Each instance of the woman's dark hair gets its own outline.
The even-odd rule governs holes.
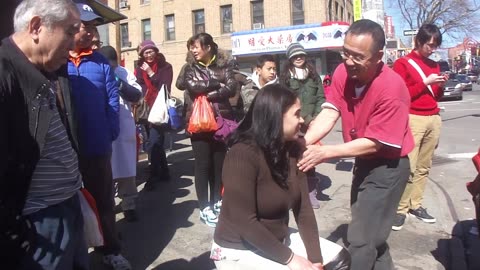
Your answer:
[[[361,35],[370,34],[373,40],[374,44],[371,49],[372,54],[384,49],[385,43],[385,35],[384,31],[381,26],[377,23],[373,21],[366,19],[362,19],[356,21],[351,24],[346,33],[346,35],[351,34],[356,36]]]
[[[278,84],[272,84],[266,86],[259,91],[256,96],[244,119],[236,130],[231,136],[228,143],[230,146],[240,142],[257,146],[262,150],[274,180],[283,188],[288,188],[286,181],[288,177],[288,160],[287,151],[296,144],[293,142],[285,142],[283,139],[283,115],[291,106],[295,104],[297,97],[292,91],[285,86]]]
[[[218,45],[214,42],[212,37],[210,34],[206,33],[199,33],[189,38],[187,42],[187,49],[190,49],[190,45],[191,46],[196,42],[194,41],[199,41],[201,47],[204,51],[209,45],[211,50],[212,51],[210,51],[212,55],[216,55],[218,51]]]
[[[295,67],[293,64],[293,59],[294,61],[293,57],[292,59],[287,61],[284,65],[280,74],[279,79],[280,83],[284,84],[288,86],[289,86],[289,80],[291,76],[290,72],[295,73]],[[305,62],[303,68],[308,70],[308,73],[307,78],[311,78],[316,83],[320,82],[320,78],[318,74],[316,73],[315,68],[312,64],[309,63],[307,59],[305,59]]]
[[[415,48],[419,48],[430,41],[433,37],[433,39],[437,46],[440,46],[442,42],[442,35],[439,29],[436,25],[432,24],[423,24],[419,29],[417,35],[416,33],[415,42]]]

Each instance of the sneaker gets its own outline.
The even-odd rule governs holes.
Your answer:
[[[214,204],[214,208],[213,211],[218,217],[219,215],[221,210],[222,204],[222,200],[219,200],[218,202]]]
[[[397,213],[394,218],[394,222],[392,226],[392,230],[397,231],[401,230],[405,222],[406,216],[405,214],[401,214]]]
[[[218,221],[218,217],[210,207],[211,206],[206,206],[200,213],[200,220],[207,225],[215,228]]]
[[[435,223],[436,221],[436,220],[433,216],[429,215],[426,209],[421,206],[415,210],[409,210],[409,214],[414,216],[423,221],[427,223]]]
[[[105,255],[103,258],[103,263],[110,266],[115,270],[132,270],[132,268],[130,264],[126,258],[125,258],[120,254],[112,254],[108,255]]]

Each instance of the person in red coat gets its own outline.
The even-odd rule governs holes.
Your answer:
[[[440,68],[438,63],[428,58],[442,43],[442,36],[438,27],[432,24],[425,24],[419,29],[415,41],[415,48],[411,53],[395,62],[393,68],[405,81],[411,97],[411,104],[409,112],[409,123],[415,142],[415,149],[409,154],[410,164],[410,177],[399,204],[394,224],[392,230],[400,230],[403,226],[407,213],[412,215],[425,222],[430,223],[436,222],[435,218],[429,214],[422,204],[423,196],[431,165],[434,151],[439,141],[441,125],[441,119],[439,113],[438,100],[443,94],[443,87],[448,77],[444,75],[440,74]]]
[[[170,93],[173,76],[173,72],[172,65],[166,61],[165,57],[159,50],[153,41],[149,40],[144,40],[139,47],[139,54],[140,58],[135,72],[138,84],[142,87],[145,102],[151,109],[162,86]],[[154,190],[157,181],[166,181],[170,180],[170,176],[166,154],[164,148],[165,132],[167,127],[163,125],[156,125],[144,122],[149,134],[149,138],[147,147],[148,157],[150,164],[150,176],[145,185],[146,190]]]

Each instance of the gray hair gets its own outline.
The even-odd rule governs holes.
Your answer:
[[[27,29],[29,23],[31,19],[35,16],[39,16],[44,24],[49,28],[55,24],[63,21],[67,19],[71,12],[78,12],[74,3],[70,0],[23,0],[18,6],[15,11],[14,18],[14,31],[19,32]]]

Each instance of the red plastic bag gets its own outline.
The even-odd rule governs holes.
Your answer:
[[[198,96],[195,100],[193,104],[193,110],[188,124],[187,131],[191,133],[212,132],[218,129],[216,121],[211,104],[207,100],[206,96],[202,95],[203,96]]]

